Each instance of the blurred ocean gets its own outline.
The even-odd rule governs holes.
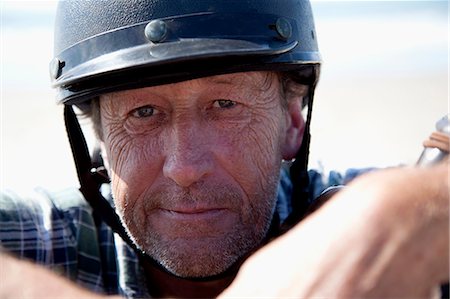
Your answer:
[[[319,43],[323,58],[322,74],[316,94],[312,126],[311,167],[320,168],[326,171],[334,169],[342,171],[350,167],[385,166],[414,163],[422,151],[421,143],[434,128],[434,122],[448,112],[448,21],[449,9],[447,1],[312,1]],[[61,107],[55,105],[53,92],[49,85],[48,64],[52,57],[52,33],[55,5],[54,1],[1,1],[1,62],[1,138],[0,187],[13,189],[18,192],[26,192],[37,185],[54,190],[78,185],[69,146],[66,141]]]

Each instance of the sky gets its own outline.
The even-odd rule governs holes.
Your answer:
[[[351,167],[359,168],[372,166],[383,167],[414,163],[422,151],[421,142],[433,131],[435,121],[448,112],[448,50],[449,10],[447,1],[312,1],[320,49],[323,59],[320,81],[316,91],[312,128],[311,167],[322,169],[326,172],[333,169],[343,171]],[[62,116],[62,107],[56,105],[48,74],[48,64],[52,57],[53,23],[56,1],[7,1],[1,0],[0,71],[1,77],[0,88],[1,110],[0,187],[23,192],[39,186],[54,190],[77,185],[75,172],[64,130]]]

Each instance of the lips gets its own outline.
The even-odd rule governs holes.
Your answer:
[[[160,209],[161,213],[166,217],[176,220],[198,220],[198,221],[202,220],[206,220],[221,216],[227,209],[221,208],[193,208],[183,207],[185,208],[164,209]]]
[[[153,230],[169,239],[190,240],[202,240],[206,238],[213,238],[222,237],[230,232],[238,219],[236,214],[229,209],[225,208],[207,207],[197,208],[187,207],[178,207],[176,208],[159,208],[149,215],[148,220]]]

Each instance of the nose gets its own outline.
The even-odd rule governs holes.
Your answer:
[[[209,139],[207,134],[198,126],[185,124],[174,129],[168,139],[171,141],[167,144],[166,157],[163,168],[164,176],[172,180],[181,187],[187,187],[200,180],[211,172],[213,168],[213,162]]]

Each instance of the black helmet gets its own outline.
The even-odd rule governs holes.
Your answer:
[[[295,71],[299,80],[304,80],[309,85],[314,84],[318,76],[320,60],[310,2],[303,0],[159,0],[96,1],[61,1],[58,6],[55,29],[55,57],[49,65],[53,86],[57,88],[57,101],[66,104],[79,104],[86,100],[106,92],[175,82],[207,76],[235,72],[262,70],[285,71]]]

